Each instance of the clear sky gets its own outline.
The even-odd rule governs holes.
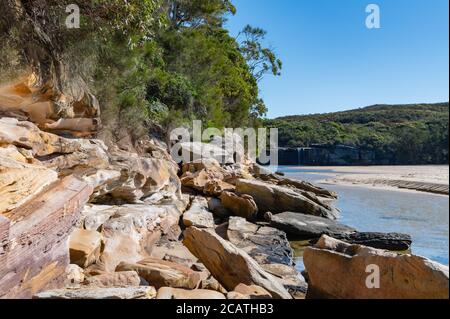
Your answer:
[[[268,118],[286,115],[320,113],[351,109],[376,104],[391,104],[429,102],[443,102],[449,100],[449,0],[264,0],[232,0],[239,12],[226,23],[234,36],[247,24],[264,28],[268,31],[267,44],[273,46],[283,61],[284,65],[281,77],[267,76],[261,83],[261,94],[269,109]],[[365,22],[367,15],[366,6],[372,3],[378,4],[381,10],[381,29],[367,29]]]

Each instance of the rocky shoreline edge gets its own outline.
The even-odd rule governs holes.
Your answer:
[[[270,299],[339,298],[448,298],[449,278],[448,267],[408,253],[397,253],[410,250],[412,239],[408,234],[360,232],[336,221],[341,212],[332,205],[338,194],[312,184],[275,174],[245,159],[237,163],[221,146],[228,142],[215,137],[214,144],[184,143],[182,149],[199,159],[177,164],[168,153],[168,146],[156,138],[147,136],[137,141],[126,135],[119,144],[91,138],[79,138],[79,132],[69,134],[76,120],[58,120],[66,125],[55,130],[55,125],[34,123],[10,110],[7,116],[0,117],[0,298],[71,299]],[[295,268],[291,240],[302,240],[311,242],[304,252],[305,272],[301,276]],[[220,164],[217,158],[207,156],[214,147],[221,158],[227,158],[226,164]],[[375,288],[368,284],[367,278],[376,274]],[[21,87],[17,99],[28,91]],[[232,142],[241,143],[235,135]]]

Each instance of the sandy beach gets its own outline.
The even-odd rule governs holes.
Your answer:
[[[446,195],[449,195],[449,166],[443,165],[432,165],[428,166],[369,166],[365,167],[361,166],[357,167],[308,167],[308,170],[323,171],[323,174],[330,176],[320,182],[327,184],[370,186],[380,188],[393,188],[427,192]]]

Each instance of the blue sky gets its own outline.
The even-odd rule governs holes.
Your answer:
[[[268,30],[267,44],[275,48],[284,65],[281,77],[267,76],[261,83],[261,94],[269,109],[268,118],[286,115],[320,113],[351,109],[376,104],[390,104],[449,101],[449,35],[448,0],[244,0],[233,0],[239,13],[229,18],[227,25],[234,36],[248,23]],[[365,23],[367,15],[364,8],[371,3],[377,3],[381,10],[381,29],[367,29]]]

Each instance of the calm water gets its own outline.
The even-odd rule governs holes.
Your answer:
[[[412,253],[423,256],[443,264],[449,265],[449,197],[425,193],[375,189],[373,188],[330,185],[319,185],[337,192],[339,197],[335,205],[343,212],[339,221],[362,231],[397,232],[410,234],[413,238]],[[327,178],[326,170],[315,171],[307,168],[279,167],[279,171],[285,172],[287,177],[315,182]],[[303,267],[301,259],[297,260],[299,270]]]

